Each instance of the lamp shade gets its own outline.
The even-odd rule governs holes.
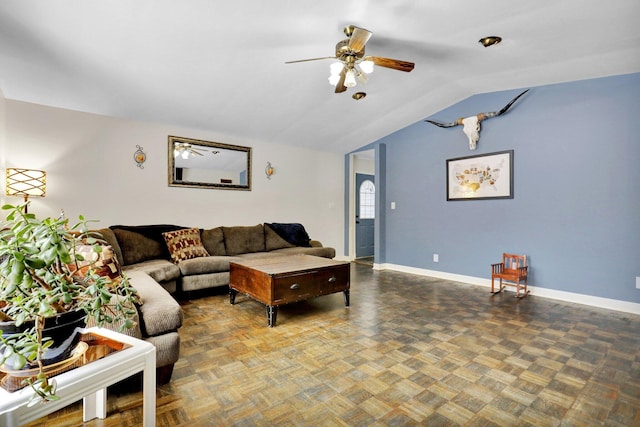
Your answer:
[[[11,196],[25,196],[25,200],[29,196],[33,196],[46,197],[46,171],[28,169],[12,168],[6,168],[6,195]]]
[[[355,78],[355,74],[353,69],[349,69],[346,73],[344,84],[344,86],[348,88],[356,86],[357,83]]]
[[[373,72],[374,66],[374,65],[373,61],[369,60],[365,60],[361,62],[360,62],[359,66],[362,72],[369,74]]]
[[[334,86],[338,85],[337,84],[340,80],[340,75],[331,75],[328,79],[330,84]]]
[[[330,65],[330,69],[331,75],[338,75],[338,77],[341,73],[343,68],[344,68],[344,64],[341,62],[335,62]]]

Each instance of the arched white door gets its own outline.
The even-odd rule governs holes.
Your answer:
[[[357,191],[356,204],[356,225],[355,229],[356,233],[356,258],[368,257],[374,255],[375,243],[374,235],[375,223],[375,184],[373,175],[360,174],[356,174],[356,187]]]

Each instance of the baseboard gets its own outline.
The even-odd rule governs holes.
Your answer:
[[[640,315],[640,304],[636,303],[581,294],[533,286],[528,286],[528,290],[535,296],[601,308]],[[478,286],[491,287],[491,280],[487,279],[432,270],[387,263],[381,264],[374,264],[373,269],[378,270],[389,270],[454,281]]]

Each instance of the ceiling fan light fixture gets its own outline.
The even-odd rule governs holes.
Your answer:
[[[358,71],[356,74],[356,76],[359,82],[363,84],[367,83],[368,79],[368,75],[366,73]]]
[[[360,70],[365,73],[368,74],[372,73],[374,69],[374,65],[373,61],[367,60],[363,60],[365,61],[360,62],[359,65]]]
[[[356,86],[359,79],[363,84],[376,66],[406,72],[413,71],[415,64],[411,62],[376,56],[365,56],[365,46],[372,35],[371,31],[351,25],[345,28],[346,39],[340,40],[335,46],[335,56],[329,56],[284,62],[288,64],[329,59],[333,60],[330,69],[329,83],[335,87],[335,93],[343,93],[349,88]]]
[[[356,83],[355,73],[353,69],[349,69],[346,73],[344,82],[344,86],[348,88],[350,88],[356,86],[357,82]]]
[[[480,43],[485,47],[489,47],[497,44],[501,42],[502,38],[498,36],[487,36],[480,39],[479,42]]]
[[[341,72],[344,67],[344,64],[341,62],[335,62],[330,65],[330,71],[332,76],[336,75],[339,76]]]

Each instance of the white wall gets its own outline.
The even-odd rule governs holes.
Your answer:
[[[343,218],[344,158],[340,155],[257,141],[235,140],[214,133],[162,124],[133,121],[60,109],[0,98],[0,118],[4,101],[6,124],[6,141],[1,145],[7,160],[0,166],[40,169],[47,171],[47,198],[32,198],[30,210],[40,216],[58,215],[62,208],[73,221],[80,213],[88,218],[101,220],[96,227],[118,224],[133,225],[167,223],[208,228],[223,225],[253,225],[265,222],[299,222],[305,225],[311,237],[335,248],[339,256],[343,253]],[[168,134],[253,147],[252,191],[241,191],[168,187]],[[138,144],[148,154],[144,169],[138,168],[133,158]],[[276,173],[268,180],[263,172],[268,160],[273,164]],[[20,199],[6,196],[3,191],[0,197],[2,203],[20,203]]]
[[[357,173],[367,174],[371,175],[375,175],[375,162],[373,158],[365,157],[367,158],[360,157],[356,152],[354,160],[354,172]],[[374,150],[369,150],[372,152]]]
[[[6,160],[6,156],[5,123],[6,119],[5,118],[6,100],[0,87],[0,168],[2,169],[2,173],[0,181],[2,183],[0,186],[3,195],[5,192],[5,185],[4,172]]]

